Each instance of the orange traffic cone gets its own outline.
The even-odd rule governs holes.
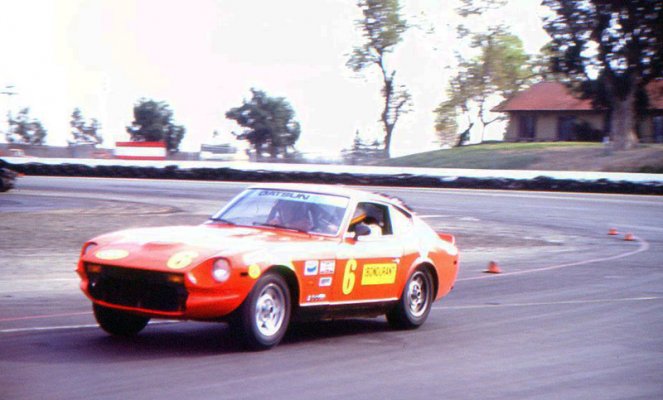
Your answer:
[[[608,234],[609,235],[613,235],[613,236],[618,234],[618,232],[616,228],[610,228]]]
[[[634,241],[635,239],[634,240],[634,235],[631,233],[627,233],[626,235],[625,233],[624,240],[627,241]]]
[[[488,269],[483,272],[488,273],[498,274],[502,272],[501,268],[498,265],[495,261],[490,261],[488,265]]]

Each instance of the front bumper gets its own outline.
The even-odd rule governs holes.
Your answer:
[[[152,317],[207,320],[221,318],[235,310],[241,303],[243,298],[239,293],[225,289],[215,288],[199,288],[187,281],[184,274],[153,271],[85,263],[82,270],[78,269],[82,279],[80,286],[84,293],[96,304],[112,308]]]

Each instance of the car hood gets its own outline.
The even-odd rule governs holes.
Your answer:
[[[211,258],[218,257],[238,257],[251,258],[266,253],[267,248],[271,254],[282,254],[286,260],[296,252],[301,255],[304,248],[306,253],[311,249],[310,242],[330,242],[328,238],[287,231],[247,227],[209,224],[197,226],[177,226],[124,230],[96,237],[91,241],[98,245],[84,256],[84,261],[110,265],[119,265],[139,268],[161,270],[188,270]]]

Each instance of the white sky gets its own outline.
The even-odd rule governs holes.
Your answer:
[[[201,142],[211,142],[212,131],[219,130],[224,141],[234,141],[228,132],[241,129],[223,115],[250,96],[249,89],[253,87],[266,91],[268,95],[285,97],[291,104],[302,127],[302,135],[296,146],[301,150],[333,153],[350,146],[356,129],[367,138],[382,138],[382,128],[378,121],[382,103],[379,72],[372,69],[358,76],[345,66],[347,56],[362,40],[354,22],[362,15],[353,0],[14,0],[0,2],[0,89],[13,84],[19,95],[0,98],[0,113],[5,116],[9,105],[15,113],[21,107],[30,107],[32,116],[40,119],[48,131],[47,142],[53,145],[65,145],[70,133],[69,120],[74,107],[80,107],[85,117],[100,119],[105,147],[128,138],[125,127],[131,123],[133,105],[142,97],[168,102],[174,111],[175,121],[188,129],[180,150],[198,150]],[[413,110],[401,118],[394,133],[392,155],[435,149],[433,109],[444,99],[444,89],[454,61],[453,51],[459,49],[453,28],[457,22],[456,1],[428,0],[403,0],[404,11],[410,22],[418,22],[423,29],[410,29],[389,62],[396,69],[398,82],[406,85],[413,97]],[[509,6],[489,20],[503,19],[523,41],[528,52],[535,53],[548,39],[541,27],[539,0],[510,0]],[[0,126],[2,142],[7,124],[4,120]],[[436,28],[432,35],[424,31],[431,26]]]

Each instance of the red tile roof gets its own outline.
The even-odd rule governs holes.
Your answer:
[[[491,110],[498,112],[521,111],[589,111],[594,110],[590,100],[584,100],[574,96],[568,88],[561,83],[557,82],[540,82],[523,91],[517,93],[513,96]],[[649,109],[663,110],[663,79],[656,79],[648,84],[646,89],[649,97]]]
[[[590,100],[586,100],[580,99],[572,95],[570,90],[560,82],[540,82],[532,86],[528,89],[517,93],[513,96],[491,110],[500,112],[515,111],[538,111],[589,110],[594,110]]]

